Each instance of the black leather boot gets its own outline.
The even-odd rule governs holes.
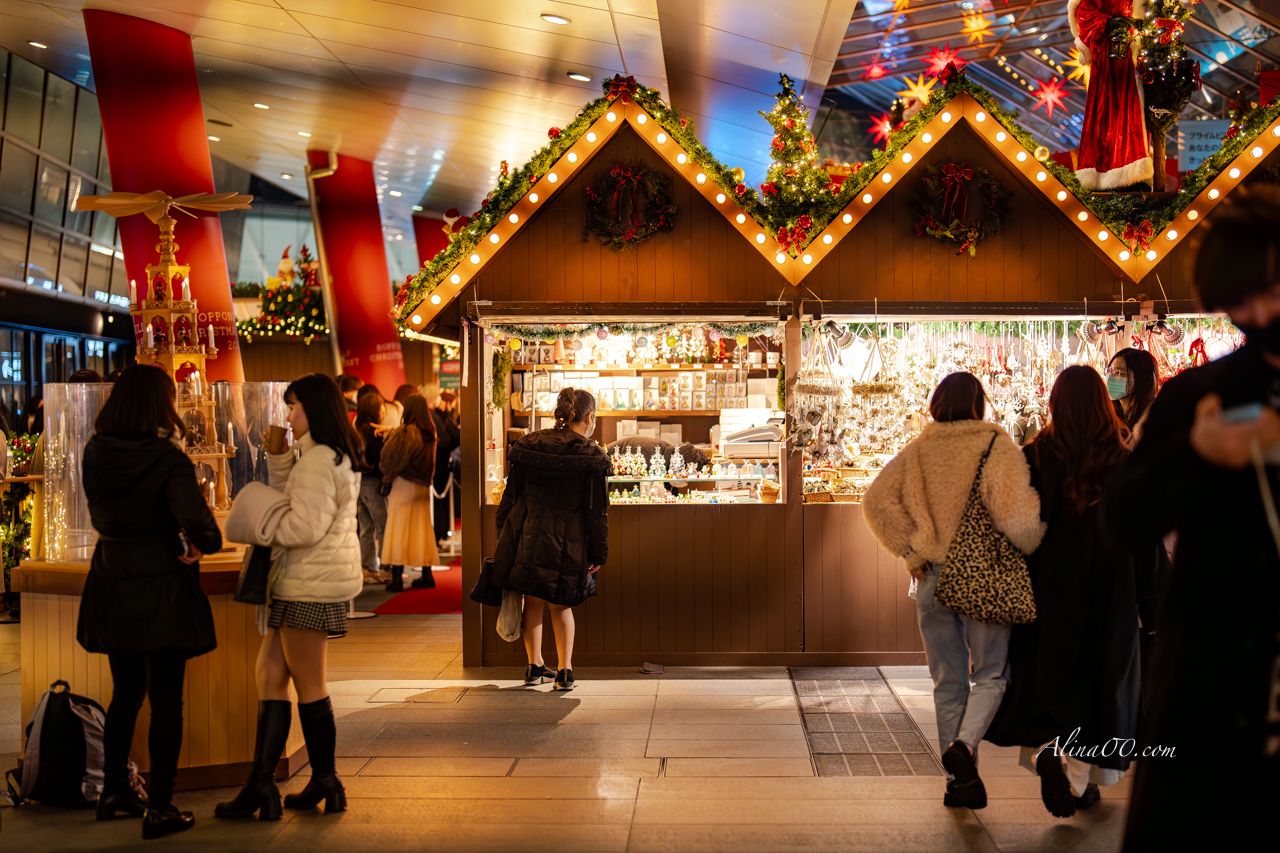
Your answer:
[[[291,703],[283,700],[260,701],[257,729],[254,761],[246,784],[231,802],[218,804],[215,809],[215,817],[227,819],[241,819],[250,817],[257,811],[260,820],[278,820],[282,815],[280,793],[274,779],[275,770],[285,747],[291,723]]]
[[[392,578],[385,588],[388,591],[398,593],[404,591],[403,578],[404,566],[389,566],[389,568]]]
[[[431,566],[423,566],[421,572],[421,576],[413,581],[410,586],[415,589],[432,589],[436,587]]]
[[[96,818],[100,821],[113,820],[119,812],[132,817],[143,817],[147,808],[146,801],[130,788],[127,783],[107,785],[98,797],[96,809]]]
[[[142,822],[142,836],[144,840],[152,840],[189,829],[194,825],[194,817],[192,812],[179,810],[171,804],[161,808],[148,808]]]
[[[335,762],[336,738],[336,725],[330,698],[326,697],[320,701],[298,705],[299,716],[307,746],[312,773],[310,781],[301,793],[286,795],[284,805],[290,809],[310,810],[324,800],[326,814],[345,811],[347,806],[344,788],[336,773]]]

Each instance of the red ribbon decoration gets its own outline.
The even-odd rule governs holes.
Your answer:
[[[1166,45],[1171,43],[1174,37],[1184,32],[1185,26],[1180,22],[1173,19],[1165,18],[1158,18],[1153,22],[1160,33],[1159,38],[1159,42]]]
[[[643,167],[636,165],[629,166],[615,165],[610,173],[616,182],[612,202],[613,218],[618,219],[620,206],[624,192],[631,204],[631,218],[632,224],[638,226],[642,224],[636,194],[639,183],[647,171]]]
[[[633,76],[629,76],[624,78],[620,75],[616,75],[610,83],[608,95],[610,99],[619,99],[625,104],[630,104],[637,91],[637,84]]]
[[[1207,364],[1209,360],[1203,338],[1198,338],[1190,344],[1188,352],[1192,366],[1201,366]]]
[[[949,223],[953,221],[963,221],[967,208],[967,195],[964,184],[974,178],[974,171],[964,163],[944,163],[941,168],[942,174],[941,183],[945,191],[943,210],[944,220]]]
[[[937,76],[941,81],[944,86],[948,85],[956,78],[964,75],[964,66],[968,63],[963,63],[958,67],[956,62],[952,61],[947,64]]]
[[[1122,237],[1123,241],[1136,251],[1142,251],[1148,249],[1150,241],[1154,235],[1154,229],[1152,224],[1149,220],[1145,220],[1136,228],[1132,223],[1126,224]]]

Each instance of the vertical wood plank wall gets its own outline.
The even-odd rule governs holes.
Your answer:
[[[609,560],[598,576],[598,595],[574,610],[576,623],[575,661],[584,665],[619,665],[636,663],[637,654],[666,664],[777,663],[803,650],[802,578],[798,555],[786,552],[798,545],[785,534],[786,505],[664,507],[666,506],[614,506],[609,513]],[[497,608],[483,608],[484,664],[523,664],[526,656],[521,643],[507,644],[495,632]],[[496,507],[484,506],[481,542],[484,555],[494,552]],[[545,638],[548,654],[554,658],[554,644],[549,629]]]
[[[188,661],[184,689],[184,733],[179,770],[250,762],[254,753],[258,698],[253,665],[261,639],[255,622],[254,608],[234,601],[232,595],[210,595],[218,645],[217,650]],[[81,597],[26,592],[22,593],[21,651],[23,678],[21,717],[24,728],[41,696],[55,680],[66,680],[74,693],[91,698],[106,707],[110,703],[113,684],[106,655],[87,653],[75,639]],[[144,705],[136,726],[131,756],[144,772],[149,766],[148,740],[149,705]],[[304,745],[295,709],[285,755],[290,756]]]
[[[963,123],[938,141],[929,152],[821,262],[803,282],[821,298],[849,300],[972,302],[1047,302],[1110,299],[1121,294],[1121,283],[1087,243],[1074,222],[1069,221],[1037,190],[1027,186]],[[910,209],[911,197],[928,166],[948,162],[962,162],[989,170],[1011,195],[1009,215],[998,234],[978,246],[976,257],[959,256],[933,239],[915,236],[915,218]],[[1193,299],[1190,241],[1182,240],[1139,285],[1124,285],[1125,298],[1144,293],[1151,299]],[[983,199],[969,186],[968,199],[970,210]]]
[[[787,281],[700,195],[696,194],[684,178],[676,174],[627,126],[613,136],[602,151],[566,185],[486,266],[480,277],[476,298],[490,301],[601,302],[767,301],[777,299]],[[585,185],[598,183],[615,163],[641,163],[668,176],[676,211],[673,230],[655,235],[627,252],[616,252],[603,247],[595,238],[587,238],[583,231],[583,202]]]

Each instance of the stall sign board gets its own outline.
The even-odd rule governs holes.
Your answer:
[[[442,362],[440,366],[440,388],[443,390],[458,390],[460,387],[460,376],[461,372],[460,361],[456,360]]]
[[[1178,124],[1179,151],[1178,170],[1184,173],[1200,166],[1202,162],[1221,148],[1222,140],[1230,125],[1230,120],[1206,120],[1202,121],[1183,121]]]

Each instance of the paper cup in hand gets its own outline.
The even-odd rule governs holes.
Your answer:
[[[286,440],[287,432],[286,428],[278,425],[268,425],[265,432],[266,448],[267,452],[273,454],[280,454],[287,450]]]

